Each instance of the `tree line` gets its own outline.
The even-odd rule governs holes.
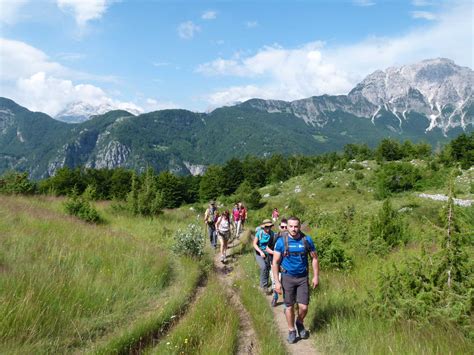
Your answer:
[[[249,197],[258,195],[258,188],[313,171],[320,173],[353,167],[357,170],[357,162],[374,159],[381,164],[398,160],[407,161],[418,159],[430,160],[434,165],[439,164],[446,166],[457,164],[466,169],[474,164],[474,133],[460,135],[435,154],[428,143],[401,142],[389,138],[383,139],[376,148],[372,149],[365,144],[347,144],[341,152],[334,152],[311,156],[295,155],[289,157],[277,154],[262,158],[249,155],[242,159],[232,158],[222,165],[210,165],[202,176],[180,176],[167,171],[157,173],[147,167],[141,174],[124,168],[106,169],[99,169],[80,167],[73,168],[65,167],[58,170],[54,176],[38,181],[31,181],[27,173],[7,172],[0,179],[0,193],[32,193],[60,195],[82,194],[88,189],[88,197],[97,200],[115,200],[124,201],[139,197],[153,200],[161,208],[174,208],[184,204],[199,202],[239,193]],[[412,186],[418,175],[406,166],[401,168],[388,165],[387,170],[390,177],[382,176],[389,184],[394,182],[390,178],[392,171],[409,170],[405,175],[409,176],[407,186]],[[392,185],[393,192],[401,187]],[[386,193],[382,192],[381,197],[385,197]]]

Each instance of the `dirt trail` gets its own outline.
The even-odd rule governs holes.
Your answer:
[[[284,307],[282,295],[281,297],[280,295],[278,303],[276,307],[272,307],[274,318],[280,332],[281,336],[284,340],[289,354],[300,355],[312,355],[321,354],[317,350],[314,345],[314,337],[310,335],[309,339],[303,340],[299,340],[294,344],[288,344],[286,340],[288,336],[288,327],[287,323],[286,318],[283,312]],[[267,297],[268,302],[271,303],[272,297],[271,295]]]
[[[260,352],[258,348],[257,336],[252,324],[250,316],[241,302],[237,292],[233,292],[233,287],[235,276],[234,270],[237,259],[233,252],[240,243],[240,240],[234,240],[230,245],[230,247],[227,252],[227,261],[225,264],[220,261],[220,253],[217,249],[214,259],[214,265],[219,282],[223,285],[222,290],[227,293],[230,301],[237,311],[240,321],[239,338],[237,354],[242,355],[255,354],[259,354]]]

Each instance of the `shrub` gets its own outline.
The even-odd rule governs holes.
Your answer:
[[[420,171],[409,163],[403,163],[389,162],[391,163],[384,164],[378,171],[376,175],[376,192],[375,197],[381,199],[388,197],[391,193],[411,190],[421,178],[421,174]]]
[[[184,230],[179,229],[175,234],[174,238],[174,242],[172,246],[172,250],[175,254],[179,255],[183,255],[200,258],[204,255],[205,239],[204,235],[201,230],[202,229],[195,224],[189,224],[187,228]]]
[[[86,197],[82,196],[78,196],[75,190],[72,195],[64,204],[65,211],[69,214],[77,217],[89,223],[99,223],[104,222],[97,210],[93,208],[89,201]]]
[[[35,189],[35,184],[31,182],[28,178],[28,173],[24,172],[25,173],[19,173],[11,171],[4,174],[0,179],[0,192],[8,194],[30,194],[34,193]]]
[[[343,247],[337,240],[334,236],[329,235],[322,233],[321,237],[317,241],[317,249],[319,261],[322,268],[329,269],[335,269],[344,270],[352,268],[352,259],[348,256],[346,251]]]
[[[376,253],[383,253],[384,249],[383,244],[385,243],[388,247],[392,247],[406,241],[406,227],[404,222],[397,211],[394,210],[389,199],[386,199],[383,204],[382,207],[376,216],[372,218],[369,230],[369,239],[376,247]]]
[[[362,164],[358,163],[351,163],[347,165],[347,168],[350,168],[354,170],[363,170],[364,168],[364,166]]]

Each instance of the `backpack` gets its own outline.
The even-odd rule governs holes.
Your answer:
[[[265,246],[265,248],[270,245],[274,237],[274,232],[272,231],[271,230],[270,235],[265,234],[262,228],[261,227],[257,227],[255,236],[257,237],[259,242],[259,246]]]
[[[282,255],[282,257],[286,257],[290,255],[299,255],[303,257],[303,256],[307,258],[308,253],[310,256],[312,251],[308,242],[305,234],[300,231],[300,235],[302,236],[302,240],[304,245],[304,249],[306,249],[302,252],[294,252],[290,253],[289,250],[289,244],[288,240],[289,236],[288,232],[285,232],[280,235],[281,238],[283,238],[284,246],[284,251]]]
[[[215,222],[215,216],[216,208],[209,208],[208,211],[209,211],[207,219],[207,223],[210,224],[216,223]]]

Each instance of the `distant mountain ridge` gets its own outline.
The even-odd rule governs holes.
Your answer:
[[[243,157],[248,154],[263,156],[274,154],[314,154],[339,150],[347,143],[366,143],[374,147],[382,138],[389,137],[401,140],[426,141],[434,145],[442,143],[464,131],[474,130],[473,81],[473,70],[458,66],[447,59],[434,59],[399,68],[391,68],[371,74],[346,95],[323,95],[290,102],[275,100],[252,99],[237,105],[219,108],[209,113],[198,113],[179,109],[157,111],[138,115],[120,109],[97,115],[81,123],[66,123],[58,121],[43,113],[32,112],[8,99],[0,97],[0,174],[9,169],[28,171],[34,179],[53,175],[62,166],[104,168],[124,167],[141,171],[148,165],[159,171],[168,170],[181,174],[201,174],[207,165],[224,162],[233,157]]]
[[[413,112],[425,115],[429,121],[425,131],[430,131],[438,127],[445,133],[454,128],[459,127],[463,129],[474,123],[473,104],[474,71],[469,68],[459,66],[449,59],[438,58],[426,60],[416,64],[376,71],[368,76],[347,95],[332,96],[324,95],[290,102],[275,100],[251,100],[247,103],[258,109],[264,110],[270,113],[279,112],[291,113],[303,119],[306,123],[321,127],[327,124],[327,113],[338,111],[343,111],[361,117],[371,118],[372,122],[379,117],[383,111],[390,113],[399,121],[399,128],[401,130],[408,113]]]

